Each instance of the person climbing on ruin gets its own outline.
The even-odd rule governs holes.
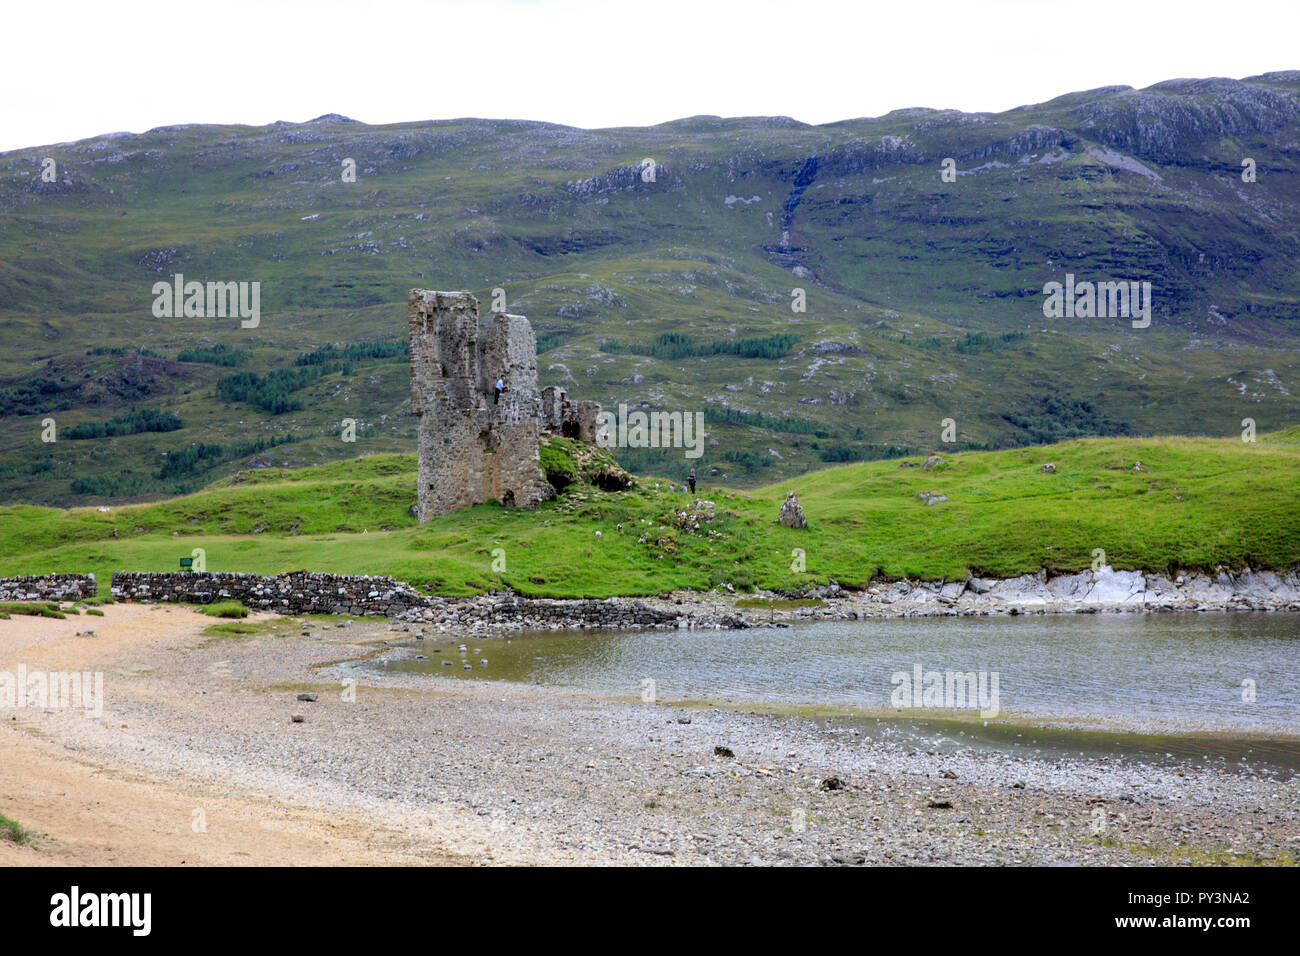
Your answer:
[[[498,377],[495,385],[494,400],[494,405],[499,403],[500,396],[505,389],[504,382],[502,377]]]
[[[692,468],[689,474],[688,478],[689,490],[691,494],[694,494],[696,489],[696,473],[694,468]]]

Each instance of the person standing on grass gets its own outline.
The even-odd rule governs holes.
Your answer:
[[[691,494],[694,494],[696,489],[696,475],[695,470],[693,467],[689,474],[688,479],[689,489]]]

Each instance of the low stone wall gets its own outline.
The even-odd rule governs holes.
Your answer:
[[[74,601],[95,597],[97,592],[97,582],[94,574],[50,574],[0,578],[0,600],[16,601],[35,600],[58,601]]]
[[[427,606],[430,599],[409,585],[389,577],[349,576],[310,572],[291,572],[272,577],[244,573],[197,572],[113,572],[112,593],[116,601],[204,603],[233,599],[252,609],[291,614],[323,613],[361,616],[370,615],[396,615],[414,608]]]
[[[429,624],[440,630],[466,630],[475,631],[509,629],[651,628],[678,627],[685,614],[676,609],[654,608],[636,599],[614,598],[599,600],[571,600],[523,598],[513,594],[495,592],[464,599],[432,598],[429,606],[402,615],[402,620]],[[744,626],[744,621],[733,615],[737,625]]]
[[[425,596],[406,583],[387,577],[349,576],[297,571],[273,577],[242,573],[188,572],[114,572],[111,591],[117,601],[206,603],[236,599],[251,609],[290,614],[322,613],[359,616],[380,615],[439,626],[445,629],[526,628],[642,628],[678,626],[679,613],[629,599],[577,600],[530,599],[507,593],[491,593],[463,599]]]

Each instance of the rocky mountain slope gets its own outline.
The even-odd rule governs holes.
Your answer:
[[[1144,90],[1105,87],[994,115],[917,108],[814,127],[784,118],[692,118],[641,129],[584,130],[532,122],[470,119],[373,127],[337,116],[265,127],[177,126],[0,154],[0,451],[0,501],[74,503],[181,492],[242,469],[413,448],[404,340],[407,288],[470,288],[488,309],[498,288],[510,311],[527,313],[539,335],[541,380],[612,406],[704,412],[711,441],[699,461],[656,449],[620,450],[625,466],[676,476],[691,467],[734,483],[769,481],[832,462],[965,445],[993,447],[1093,434],[1239,434],[1247,417],[1265,431],[1294,422],[1300,235],[1300,71],[1245,79],[1168,80]],[[1150,282],[1151,325],[1135,329],[1129,317],[1045,318],[1043,287],[1070,274],[1081,282]],[[260,319],[154,316],[154,282],[185,280],[259,283]],[[342,419],[357,421],[357,442],[339,440]]]

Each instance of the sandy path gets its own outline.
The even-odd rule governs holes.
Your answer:
[[[176,782],[75,757],[58,744],[32,741],[8,731],[0,741],[4,769],[0,773],[0,807],[3,813],[38,834],[35,848],[0,839],[0,866],[111,865],[353,865],[412,862],[454,863],[454,858],[411,852],[409,836],[379,827],[359,815],[286,806],[252,793],[221,793],[201,784]],[[195,809],[202,808],[205,832],[195,832]]]
[[[0,733],[0,812],[38,835],[32,846],[0,839],[0,866],[105,865],[295,865],[427,863],[455,864],[466,860],[451,853],[432,850],[417,832],[380,823],[370,815],[335,807],[327,809],[286,804],[284,796],[141,770],[114,758],[46,739],[23,711],[10,711]],[[86,670],[120,668],[161,649],[192,646],[211,620],[185,611],[136,605],[105,607],[106,617],[72,616],[65,620],[23,617],[0,622],[0,667],[13,671],[20,662],[31,668]],[[76,635],[85,629],[98,631],[94,639]]]

